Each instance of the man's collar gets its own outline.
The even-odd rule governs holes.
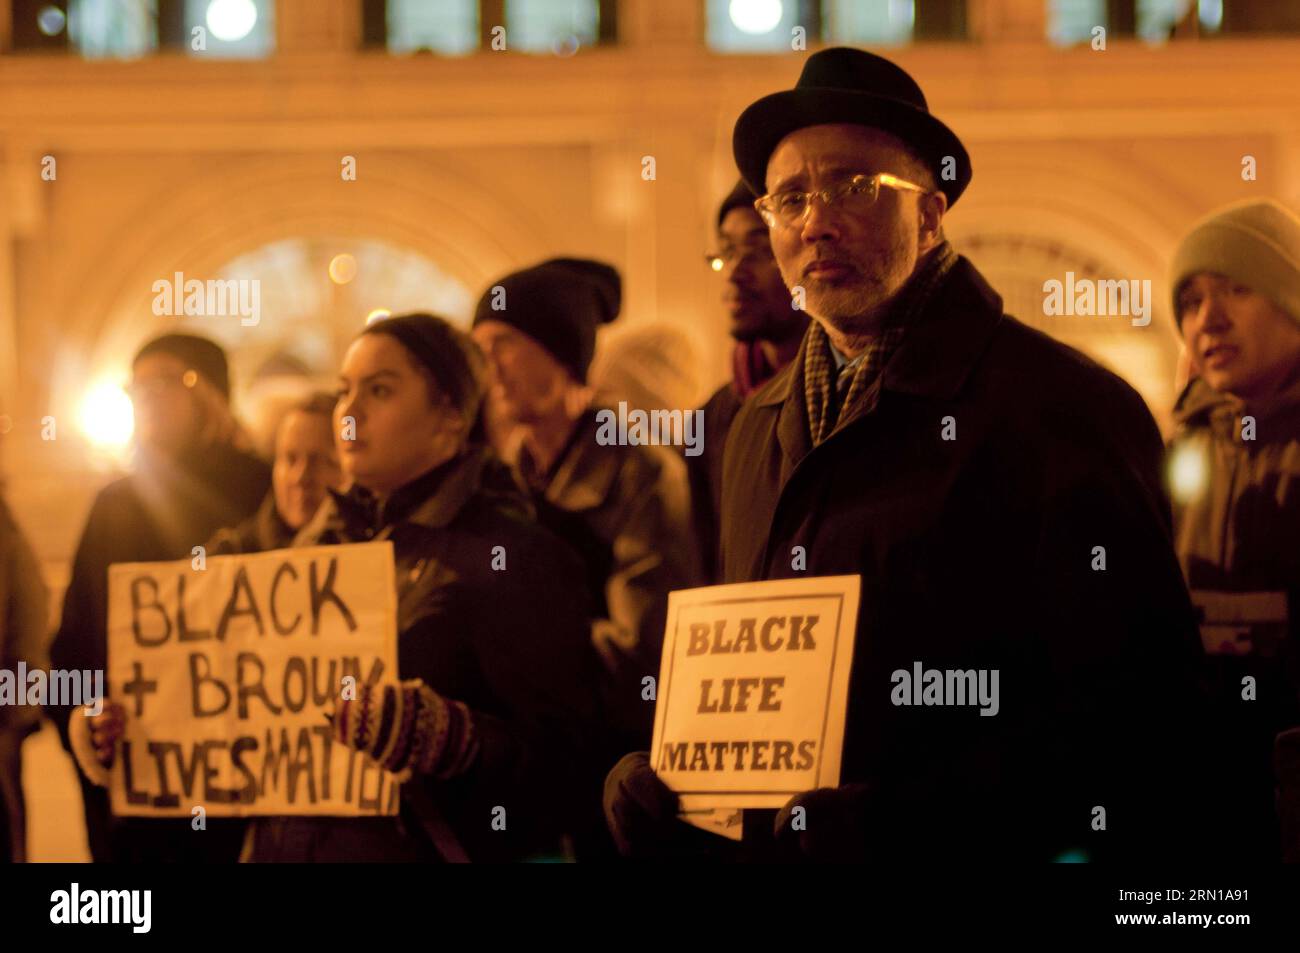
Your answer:
[[[882,385],[885,390],[944,399],[955,396],[979,360],[1004,316],[1002,298],[964,256],[959,256],[946,278],[908,332],[898,352],[884,369]]]
[[[552,484],[556,475],[565,464],[567,459],[572,455],[577,444],[591,435],[591,429],[595,424],[594,410],[588,407],[575,419],[571,422],[569,433],[556,455],[544,472],[534,459],[527,439],[520,441],[516,463],[518,472],[525,485],[533,492],[538,492]]]
[[[882,372],[882,390],[947,399],[956,394],[981,356],[993,332],[1003,318],[1002,300],[964,255],[959,257],[929,303],[909,326],[898,351]],[[760,406],[778,405],[788,401],[798,384],[798,404],[803,403],[801,370],[811,334],[811,330],[805,334],[798,356],[776,376],[766,389],[755,396]]]
[[[541,482],[541,487],[532,485],[533,492],[540,492],[548,502],[570,512],[592,509],[602,504],[608,496],[621,466],[623,453],[619,447],[601,445],[596,438],[600,423],[598,415],[603,408],[591,407],[575,423],[574,430],[561,453]]]

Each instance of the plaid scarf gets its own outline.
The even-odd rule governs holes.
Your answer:
[[[819,322],[811,322],[804,354],[804,388],[810,431],[814,447],[850,421],[873,411],[879,398],[879,388],[871,386],[879,379],[882,370],[901,345],[907,328],[928,304],[934,293],[957,260],[957,255],[947,241],[935,249],[923,266],[911,276],[889,313],[880,332],[872,337],[862,354],[837,372],[829,338]]]

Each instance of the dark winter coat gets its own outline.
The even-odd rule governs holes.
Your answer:
[[[691,534],[689,489],[683,458],[666,446],[604,444],[598,439],[600,410],[591,408],[576,424],[570,441],[547,473],[535,473],[525,452],[518,462],[522,482],[531,488],[539,520],[582,557],[593,612],[592,639],[605,664],[605,714],[623,740],[620,752],[649,745],[654,705],[645,699],[642,678],[659,676],[668,592],[699,585],[698,562]]]
[[[875,382],[879,404],[811,448],[804,393],[804,353],[745,403],[731,428],[724,463],[722,541],[725,582],[861,573],[862,585],[844,743],[842,782],[867,784],[872,792],[864,812],[875,861],[907,856],[930,863],[1052,858],[1077,849],[1096,859],[1202,847],[1205,840],[1179,823],[1196,794],[1180,739],[1204,712],[1195,674],[1202,658],[1195,619],[1171,544],[1170,507],[1161,482],[1162,441],[1151,415],[1134,389],[1086,357],[1003,314],[1002,300],[962,257],[909,326],[900,348]],[[892,672],[924,668],[1000,671],[1000,712],[983,718],[974,707],[907,707],[891,703]],[[746,839],[761,838],[761,812],[746,812]],[[1105,831],[1097,830],[1097,807],[1105,808]]]
[[[1225,774],[1253,779],[1243,804],[1223,812],[1239,828],[1239,839],[1259,845],[1261,859],[1276,859],[1277,847],[1272,761],[1275,735],[1300,723],[1300,379],[1264,406],[1247,406],[1196,378],[1187,386],[1174,411],[1178,427],[1169,450],[1175,505],[1176,548],[1201,618],[1208,679],[1213,691],[1222,743],[1239,760]],[[1247,691],[1243,679],[1253,678],[1253,691]]]
[[[719,568],[719,515],[721,511],[723,452],[730,427],[743,402],[733,383],[729,382],[716,390],[703,407],[703,450],[698,456],[685,458],[690,483],[692,520],[700,555],[702,578],[710,583],[718,582]]]
[[[207,544],[207,555],[223,555],[265,552],[290,546],[296,534],[281,517],[276,506],[274,495],[272,491],[267,493],[255,513],[236,525],[220,529]]]
[[[270,487],[270,469],[258,459],[233,449],[213,448],[179,466],[158,461],[140,471],[110,483],[96,496],[75,556],[60,623],[51,650],[51,666],[60,669],[107,669],[107,599],[108,567],[114,563],[190,559],[193,547],[205,544],[217,529],[238,523],[254,511]],[[188,819],[113,818],[109,812],[107,791],[81,777],[91,854],[96,861],[236,860],[243,828],[240,822],[213,820],[202,833],[193,833]],[[47,712],[56,723],[68,751],[68,708],[50,708]]]
[[[301,546],[389,539],[393,542],[398,595],[398,668],[401,679],[419,678],[435,692],[468,705],[480,743],[478,760],[467,774],[440,782],[416,775],[405,784],[398,818],[262,818],[254,823],[252,861],[435,861],[447,858],[428,835],[431,814],[437,829],[448,829],[469,860],[512,860],[551,851],[578,809],[577,800],[594,781],[591,736],[599,730],[595,693],[597,661],[588,636],[588,612],[579,561],[557,538],[534,521],[529,505],[506,467],[486,450],[474,449],[416,481],[421,490],[404,513],[368,525],[349,495],[332,494],[294,540]],[[505,831],[492,827],[496,807],[505,807]]]

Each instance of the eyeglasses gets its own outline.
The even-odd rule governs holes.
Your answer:
[[[877,173],[873,175],[860,174],[824,189],[811,191],[789,190],[765,195],[755,201],[754,206],[769,228],[778,224],[788,227],[803,221],[812,205],[812,196],[818,196],[828,208],[836,204],[849,213],[863,212],[875,203],[882,186],[894,189],[929,194],[931,190],[888,173]]]
[[[752,258],[760,262],[773,260],[773,255],[770,243],[765,240],[760,243],[725,246],[717,251],[709,253],[704,256],[705,263],[715,272],[720,271],[727,265],[746,259]]]

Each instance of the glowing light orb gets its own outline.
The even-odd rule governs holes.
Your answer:
[[[1209,467],[1203,450],[1198,444],[1184,444],[1174,451],[1169,463],[1170,491],[1175,500],[1179,502],[1188,502],[1200,496],[1207,487],[1209,476]]]
[[[784,10],[782,0],[731,0],[728,11],[732,23],[742,32],[753,35],[760,35],[772,31],[781,21]]]
[[[213,0],[207,7],[205,18],[207,26],[214,36],[223,41],[232,42],[245,38],[252,30],[257,20],[257,9],[252,0]]]
[[[357,273],[357,264],[355,259],[351,254],[344,253],[335,256],[331,261],[328,268],[330,279],[337,284],[346,284],[353,280]]]
[[[46,36],[56,36],[62,32],[66,24],[66,16],[62,9],[51,5],[42,8],[37,15],[37,26],[39,31]]]
[[[130,442],[134,428],[134,418],[131,399],[119,385],[105,382],[92,387],[83,398],[78,417],[79,427],[87,439],[96,447],[109,450],[120,450]]]

